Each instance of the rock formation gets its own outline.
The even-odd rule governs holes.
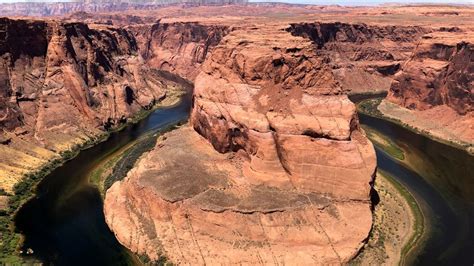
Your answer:
[[[465,41],[455,42],[435,42],[431,39],[426,39],[420,43],[408,62],[403,66],[402,71],[395,79],[390,89],[389,100],[409,109],[416,110],[425,110],[440,105],[446,105],[452,108],[462,115],[474,111],[474,44]]]
[[[418,39],[424,34],[430,32],[430,29],[416,26],[369,26],[365,24],[353,24],[336,22],[332,23],[293,23],[288,29],[293,35],[309,38],[318,49],[318,55],[327,58],[326,63],[331,66],[332,70],[344,91],[350,93],[385,92],[389,89],[395,73],[399,71],[401,64],[410,57]]]
[[[442,140],[451,142],[459,145],[474,153],[474,50],[472,32],[465,32],[459,28],[441,29],[440,31],[424,36],[410,58],[404,64],[391,86],[387,99],[379,106],[379,110],[386,115],[430,135]]]
[[[148,66],[177,74],[189,80],[194,80],[198,73],[200,66],[206,57],[208,52],[213,46],[217,45],[220,41],[230,30],[228,26],[206,25],[193,22],[188,22],[164,23],[156,22],[151,27],[148,25],[132,27],[131,29],[139,47],[139,51],[146,61]]]
[[[411,118],[422,112],[425,120],[437,115],[444,129],[472,137],[472,41],[452,36],[473,36],[466,28],[474,11],[456,7],[458,20],[441,18],[437,7],[434,13],[423,7],[423,14],[404,14],[413,8],[401,7],[388,12],[384,8],[309,7],[278,4],[263,4],[182,9],[177,6],[159,9],[154,4],[110,3],[33,3],[0,5],[3,14],[50,16],[79,12],[60,20],[0,20],[0,187],[9,192],[24,174],[39,168],[73,147],[86,142],[121,124],[166,96],[165,82],[156,70],[171,71],[195,83],[193,106],[189,124],[160,138],[155,148],[144,156],[123,181],[117,182],[106,193],[105,208],[107,222],[121,243],[135,252],[158,262],[166,258],[173,262],[187,264],[281,264],[345,264],[358,253],[368,235],[372,224],[370,193],[376,166],[374,149],[359,126],[355,107],[345,94],[390,91],[388,100],[381,105],[412,108]],[[131,9],[135,11],[91,15],[82,11],[123,11]],[[435,28],[431,21],[442,21],[444,26]],[[369,18],[376,22],[363,24]]]
[[[239,4],[246,3],[248,0],[154,0],[150,1],[144,0],[146,1],[82,1],[60,2],[33,2],[1,3],[0,6],[0,13],[4,16],[59,16],[69,14],[76,12],[111,12],[118,11],[141,10],[152,10],[160,8],[164,6],[173,5],[195,6],[202,5],[216,5]]]
[[[9,139],[8,143],[0,146],[0,175],[3,177],[1,187],[9,191],[17,180],[24,174],[37,168],[55,157],[59,153],[70,149],[76,145],[92,139],[106,130],[122,123],[141,110],[150,108],[155,102],[166,96],[161,79],[154,72],[144,68],[144,62],[138,51],[137,43],[130,33],[122,29],[106,28],[90,28],[87,24],[50,21],[16,20],[0,19],[0,26],[0,67],[0,125],[2,138]]]
[[[302,263],[333,264],[346,263],[358,253],[371,228],[370,192],[376,166],[374,149],[359,129],[355,107],[347,98],[324,58],[317,55],[316,48],[308,39],[294,36],[276,25],[258,27],[246,27],[232,31],[222,39],[207,58],[195,80],[195,93],[190,125],[168,134],[159,140],[156,147],[141,160],[124,181],[117,182],[107,192],[104,208],[107,222],[121,243],[133,251],[155,260],[165,257],[178,264],[238,264]]]

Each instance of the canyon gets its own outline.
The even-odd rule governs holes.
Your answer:
[[[0,170],[2,175],[1,188],[10,193],[15,184],[24,175],[48,163],[60,155],[86,143],[94,141],[109,130],[118,127],[131,120],[139,113],[148,110],[167,97],[167,82],[157,70],[171,70],[184,75],[195,75],[187,68],[195,64],[200,64],[207,53],[207,49],[220,39],[225,29],[213,29],[195,24],[164,24],[156,23],[146,28],[139,27],[129,30],[70,22],[19,20],[2,19],[1,25],[3,29],[2,58],[2,115],[0,123],[3,130],[2,135]],[[173,62],[174,48],[167,43],[175,44],[179,41],[186,54],[177,62]],[[202,31],[203,35],[198,39],[191,39],[190,30]],[[19,32],[24,32],[28,38],[15,35]],[[160,52],[168,47],[172,48],[166,54]],[[184,35],[189,36],[190,40],[179,40]],[[175,66],[180,69],[171,69],[167,66]],[[135,35],[148,37],[139,39]],[[29,49],[33,43],[36,49]]]
[[[138,254],[144,254],[153,261],[166,259],[178,263],[207,264],[221,263],[294,263],[347,264],[359,251],[371,228],[370,209],[370,189],[375,173],[375,155],[372,147],[359,128],[354,106],[347,98],[346,94],[373,93],[394,90],[393,80],[398,78],[421,40],[427,36],[444,34],[445,30],[421,26],[370,25],[354,23],[329,22],[280,24],[267,22],[248,26],[239,22],[209,54],[194,80],[195,88],[190,124],[161,137],[155,148],[143,157],[122,182],[115,183],[107,193],[105,204],[106,221],[120,242]],[[459,82],[456,78],[451,84]]]
[[[114,183],[104,198],[105,220],[121,244],[151,261],[169,261],[179,264],[293,263],[346,264],[356,257],[365,244],[372,228],[373,190],[377,165],[375,151],[360,125],[355,105],[347,95],[389,93],[378,109],[385,115],[409,124],[399,113],[408,114],[415,126],[430,124],[435,136],[438,128],[457,136],[469,149],[474,143],[473,113],[473,25],[469,18],[474,12],[469,8],[458,7],[459,24],[435,7],[421,7],[413,14],[406,15],[407,8],[357,8],[251,4],[232,6],[167,7],[157,10],[131,10],[121,13],[106,12],[92,15],[85,12],[50,19],[1,18],[0,23],[1,86],[0,91],[0,188],[11,196],[20,180],[69,152],[101,140],[111,131],[132,122],[164,100],[175,96],[165,73],[173,73],[195,84],[189,122],[170,132],[159,136],[155,147],[143,155],[123,180]],[[430,118],[434,115],[440,118],[434,124]],[[334,14],[345,14],[336,20]],[[433,16],[437,23],[429,23]]]
[[[115,12],[135,10],[154,10],[171,5],[184,6],[214,5],[235,4],[242,4],[247,2],[247,0],[156,0],[150,1],[146,0],[142,1],[75,1],[51,2],[33,2],[35,1],[28,2],[0,3],[0,9],[3,16],[22,16],[49,17],[65,15],[76,12]]]
[[[376,165],[373,147],[358,128],[355,108],[345,95],[340,95],[331,72],[323,66],[319,69],[313,66],[323,65],[319,58],[313,56],[313,44],[280,29],[251,27],[232,31],[212,50],[195,81],[194,98],[190,124],[169,134],[131,171],[126,179],[113,185],[106,194],[105,205],[106,220],[121,242],[135,252],[146,255],[153,261],[165,256],[175,263],[212,264],[224,261],[231,264],[241,262],[252,263],[346,263],[356,254],[371,227],[370,200],[370,184],[373,180]],[[141,196],[136,198],[138,190]]]
[[[166,96],[163,82],[157,74],[144,68],[143,59],[139,57],[136,43],[127,32],[116,29],[91,28],[86,24],[51,21],[16,20],[2,19],[0,23],[2,30],[2,60],[1,91],[2,115],[0,123],[3,129],[2,136],[3,140],[0,172],[2,176],[1,188],[11,193],[16,182],[25,174],[56,158],[61,154],[96,138],[107,130],[125,122],[141,110],[149,109]]]

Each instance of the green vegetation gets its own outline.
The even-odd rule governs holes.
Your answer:
[[[373,117],[382,119],[393,123],[409,130],[415,133],[426,137],[436,141],[467,152],[472,155],[474,149],[471,149],[474,147],[472,144],[453,141],[453,140],[442,139],[431,134],[431,133],[424,130],[421,130],[398,119],[386,116],[381,112],[377,108],[383,99],[384,98],[379,97],[363,100],[356,104],[357,106],[357,111],[363,114]]]
[[[392,176],[387,173],[383,171],[379,170],[384,177],[392,184],[409,205],[412,213],[414,217],[413,231],[412,235],[402,249],[401,260],[402,265],[404,261],[408,256],[408,255],[416,246],[421,240],[424,233],[424,217],[420,208],[416,200],[410,192],[401,184],[395,180]]]
[[[375,130],[367,126],[363,126],[363,128],[367,136],[373,143],[391,156],[399,160],[404,160],[405,158],[404,151],[393,141],[389,138],[386,138],[384,135],[380,134]]]
[[[139,254],[138,257],[139,261],[145,265],[167,266],[171,266],[175,265],[171,262],[169,260],[166,256],[162,255],[160,255],[158,260],[157,261],[153,261],[145,254]]]
[[[421,240],[424,233],[424,218],[420,208],[414,197],[412,195],[405,187],[384,171],[378,170],[384,178],[394,186],[398,193],[402,196],[409,206],[414,218],[413,231],[409,239],[402,248],[400,264],[403,264],[409,254]],[[408,129],[415,133],[424,135],[431,138],[433,137],[420,131],[404,123],[399,120],[390,118],[383,115],[377,108],[383,99],[384,98],[375,98],[364,100],[357,104],[357,111],[366,115],[386,120]],[[389,155],[399,160],[405,160],[405,155],[402,149],[392,140],[380,134],[375,130],[369,127],[363,127],[369,139],[376,145]],[[383,241],[378,244],[383,244],[384,239],[383,234],[380,234],[377,242]]]
[[[55,169],[78,155],[80,151],[88,148],[107,139],[111,133],[121,130],[131,124],[136,123],[151,113],[154,109],[141,111],[128,122],[119,127],[104,133],[94,138],[87,139],[81,144],[75,146],[68,150],[60,152],[59,157],[49,162],[37,171],[26,174],[14,187],[13,195],[9,195],[5,191],[0,191],[0,195],[7,195],[9,196],[8,203],[8,209],[0,213],[0,264],[21,264],[23,261],[20,255],[19,251],[22,241],[22,237],[20,233],[15,231],[13,220],[20,207],[27,202],[30,198],[34,196],[36,188],[43,178]]]
[[[117,181],[123,180],[139,159],[144,153],[149,151],[154,147],[155,147],[158,135],[174,130],[181,126],[186,121],[182,121],[169,126],[164,129],[157,132],[147,134],[135,141],[130,143],[118,151],[112,154],[107,158],[104,159],[103,163],[91,172],[90,177],[91,182],[97,186],[103,197],[108,188],[109,188]],[[158,261],[153,261],[145,254],[140,254],[135,257],[143,264],[148,265],[162,265],[171,266],[173,265],[164,254],[160,254]]]
[[[15,215],[21,205],[25,203],[34,193],[36,186],[43,177],[61,164],[62,160],[60,159],[53,160],[44,167],[36,172],[28,174],[19,182],[13,188],[13,195],[10,195],[8,204],[8,208],[0,217],[0,262],[8,264],[16,264],[21,262],[21,258],[17,255],[19,246],[21,242],[21,235],[17,232],[15,232],[12,219]]]
[[[167,85],[168,92],[166,98],[161,99],[158,103],[154,102],[137,113],[125,122],[108,131],[97,136],[86,139],[80,144],[60,153],[58,158],[50,161],[37,171],[26,174],[14,187],[13,195],[9,195],[6,191],[0,189],[0,196],[9,196],[7,209],[0,211],[0,264],[20,265],[25,263],[20,256],[19,248],[21,247],[22,237],[20,233],[15,231],[13,220],[20,207],[34,196],[37,186],[45,176],[65,162],[77,156],[79,152],[107,139],[114,132],[120,131],[132,124],[135,124],[146,117],[158,108],[178,104],[181,97],[185,92],[185,88],[193,85],[185,82],[172,74],[168,74],[162,77],[172,82]],[[116,156],[113,160],[109,160],[102,168],[92,174],[91,179],[94,183],[98,184],[107,169],[114,167],[114,176],[107,179],[107,187],[117,180],[123,178],[128,171],[143,152],[152,148],[156,139],[149,136],[149,138],[139,142],[136,149],[129,148],[124,154],[123,162],[120,167],[115,167],[121,156]],[[170,265],[167,261],[164,265]]]
[[[118,161],[117,159],[112,171],[112,172],[104,181],[104,191],[111,187],[116,181],[122,180],[133,167],[142,154],[149,151],[156,145],[157,135],[149,135],[138,141],[130,148],[125,151],[122,155]]]
[[[420,209],[415,199],[407,189],[386,172],[379,170],[378,171],[375,187],[381,200],[376,207],[373,213],[373,225],[367,243],[361,251],[350,263],[350,265],[376,265],[393,263],[399,259],[399,264],[405,264],[405,261],[409,254],[419,243],[424,232],[424,218]],[[387,246],[393,247],[396,250],[400,250],[400,258],[394,258],[399,255],[393,251],[387,250]],[[411,218],[407,217],[407,212],[411,212]],[[408,233],[408,235],[400,235],[400,232]],[[407,226],[406,222],[413,223]],[[403,231],[408,229],[411,228],[411,231]],[[409,209],[406,209],[407,204]]]
[[[367,115],[375,117],[381,118],[385,117],[383,115],[377,108],[383,99],[384,98],[372,98],[374,99],[370,99],[364,100],[357,104],[357,111]]]
[[[9,195],[8,204],[8,209],[4,212],[0,214],[0,263],[11,264],[20,264],[22,261],[19,255],[19,250],[22,240],[21,234],[15,231],[13,220],[19,208],[31,198],[35,193],[36,188],[43,178],[65,162],[75,157],[81,150],[89,147],[99,142],[104,140],[106,135],[102,135],[97,138],[90,139],[84,142],[83,144],[74,146],[72,149],[61,152],[59,157],[50,161],[37,171],[26,174],[13,188],[13,195]],[[6,195],[5,191],[2,192]]]
[[[145,136],[138,140],[128,144],[128,145],[112,155],[109,159],[104,159],[102,164],[97,167],[90,175],[90,181],[98,187],[102,195],[104,195],[106,190],[116,181],[123,179],[128,171],[131,169],[136,160],[139,156],[129,162],[120,164],[127,167],[127,169],[124,168],[125,174],[123,174],[119,177],[114,173],[110,173],[114,167],[122,157],[126,157],[130,158],[127,154],[131,153],[140,155],[149,150],[154,146],[154,143],[149,143],[152,138],[148,139],[148,144],[145,144],[146,140],[144,141]],[[159,103],[147,108],[141,110],[132,118],[126,123],[111,131],[107,135],[113,132],[117,132],[125,129],[128,125],[137,123],[148,116],[154,111],[161,107],[170,105]],[[176,101],[174,99],[179,99],[184,94],[180,89],[170,95],[171,101],[176,102],[173,104],[178,104],[180,100]],[[139,147],[132,147],[136,145]],[[156,138],[152,141],[155,142]]]
[[[116,182],[124,179],[129,171],[131,170],[142,154],[151,150],[155,146],[158,135],[176,129],[186,121],[179,121],[177,124],[171,125],[157,132],[147,134],[118,151],[103,160],[103,163],[93,170],[90,176],[90,181],[98,187],[102,195],[104,195],[107,189],[111,187]]]
[[[173,263],[169,261],[167,257],[162,255],[163,256],[160,256],[157,262],[152,264],[155,264],[159,266],[171,266],[175,265]]]

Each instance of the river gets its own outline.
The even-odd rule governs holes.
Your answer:
[[[41,181],[37,189],[36,195],[21,208],[15,219],[17,230],[25,236],[23,250],[30,248],[35,252],[27,257],[42,261],[46,264],[65,265],[120,265],[137,263],[136,259],[130,252],[120,245],[105,223],[101,194],[95,185],[90,183],[90,174],[93,169],[111,154],[145,134],[163,129],[188,117],[191,103],[191,93],[188,93],[178,105],[157,110],[143,120],[120,131],[112,134],[108,140],[81,152],[78,156],[56,169]],[[465,152],[431,140],[387,121],[360,114],[360,121],[363,126],[392,141],[403,151],[404,159],[400,160],[383,151],[380,147],[376,146],[378,168],[387,172],[411,192],[419,204],[427,223],[426,240],[416,248],[407,261],[411,264],[431,265],[435,264],[472,265],[474,258],[474,234],[473,223],[474,219],[473,190],[474,158]]]
[[[23,249],[25,253],[29,249],[33,250],[34,254],[24,257],[28,260],[39,260],[46,264],[63,265],[120,265],[135,264],[138,260],[118,242],[106,224],[103,209],[103,201],[100,191],[95,185],[91,184],[89,178],[93,169],[109,156],[129,143],[136,140],[146,134],[164,129],[183,120],[187,119],[191,105],[192,89],[183,81],[175,80],[188,89],[187,93],[177,105],[170,107],[158,109],[136,124],[130,125],[121,131],[112,133],[107,140],[91,148],[81,151],[78,156],[59,167],[43,179],[37,187],[36,196],[27,202],[19,211],[15,218],[16,229],[23,234],[25,238]]]
[[[411,252],[406,260],[407,264],[424,265],[473,265],[474,259],[474,157],[462,150],[434,141],[391,122],[359,113],[360,122],[363,128],[375,132],[378,136],[391,141],[403,152],[403,160],[392,155],[374,141],[376,150],[378,168],[388,173],[409,190],[416,200],[423,214],[425,221],[425,227],[424,240]]]

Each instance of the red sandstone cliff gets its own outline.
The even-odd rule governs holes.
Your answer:
[[[443,141],[448,141],[464,148],[472,154],[474,149],[474,47],[472,37],[472,32],[464,32],[460,29],[452,28],[424,36],[409,59],[404,63],[400,72],[395,77],[386,100],[378,107],[381,112],[387,116],[405,123],[418,130]]]
[[[329,65],[337,80],[345,93],[381,92],[388,91],[394,75],[399,71],[401,64],[408,59],[416,45],[417,40],[424,34],[429,33],[431,29],[415,26],[378,26],[362,24],[334,23],[293,23],[287,30],[296,36],[300,36],[310,39],[316,47],[318,56],[325,58],[325,64]]]
[[[474,111],[474,44],[462,41],[457,43],[447,42],[436,42],[429,39],[420,43],[409,60],[405,63],[400,74],[395,79],[390,89],[389,100],[410,109],[425,110],[438,105],[446,105],[454,109],[460,114],[464,114]]]
[[[231,30],[225,26],[208,26],[195,23],[158,23],[119,28],[104,25],[86,24],[78,22],[21,20],[1,19],[0,24],[0,100],[0,148],[3,152],[0,156],[0,174],[5,177],[0,186],[10,191],[14,184],[22,175],[38,168],[59,153],[94,138],[109,129],[122,124],[141,110],[148,109],[166,96],[164,81],[155,70],[172,71],[190,80],[194,79],[209,50],[219,42],[223,36]]]
[[[342,92],[341,88],[331,70],[309,40],[293,36],[276,24],[259,27],[246,27],[229,32],[208,56],[195,80],[195,93],[190,125],[169,133],[159,140],[155,149],[143,157],[125,180],[115,183],[107,192],[104,209],[107,222],[121,243],[133,251],[155,260],[165,257],[178,264],[238,264],[287,264],[336,264],[347,263],[360,249],[371,228],[370,191],[376,165],[374,148],[359,129],[355,107]]]
[[[0,67],[0,120],[1,136],[12,140],[8,145],[1,145],[0,168],[2,178],[2,187],[8,190],[21,175],[36,168],[53,157],[58,153],[69,149],[75,145],[87,141],[111,127],[122,123],[142,109],[147,109],[166,95],[161,80],[151,71],[145,68],[134,37],[128,32],[122,29],[108,28],[89,28],[87,24],[20,20],[0,19],[0,26]]]
[[[345,93],[388,90],[393,77],[402,82],[413,78],[417,64],[410,66],[418,57],[423,62],[418,65],[428,77],[415,84],[434,84],[436,93],[418,93],[419,86],[407,89],[393,85],[392,99],[410,102],[408,107],[427,108],[440,102],[454,107],[460,113],[471,114],[472,97],[464,97],[472,86],[472,49],[470,43],[447,44],[443,40],[440,50],[416,46],[421,37],[435,29],[413,26],[379,26],[351,23],[320,22],[316,23],[273,23],[275,17],[282,20],[290,6],[280,5],[270,21],[246,17],[239,19],[233,17],[251,10],[260,16],[267,13],[272,4],[246,8],[227,7],[225,14],[214,8],[210,15],[238,21],[238,27],[231,28],[232,23],[209,23],[151,22],[160,17],[174,18],[170,14],[193,15],[177,9],[167,15],[133,16],[126,14],[101,15],[100,27],[82,23],[2,20],[0,24],[0,126],[6,134],[0,134],[0,174],[8,173],[7,188],[22,174],[47,161],[61,151],[127,119],[134,113],[164,96],[160,80],[149,67],[175,72],[196,83],[196,89],[190,125],[163,136],[153,151],[145,155],[124,181],[116,183],[107,193],[105,204],[107,222],[120,241],[135,252],[148,255],[153,261],[165,256],[177,263],[207,264],[222,263],[346,264],[360,249],[372,225],[369,195],[375,169],[375,151],[359,128],[354,105],[346,98]],[[318,18],[328,17],[325,10],[345,17],[347,9],[338,7],[311,7],[298,14],[318,12]],[[428,71],[431,59],[444,61],[440,70]],[[58,13],[83,10],[58,4]],[[81,12],[70,18],[95,20]],[[369,11],[382,21],[389,14]],[[439,31],[456,32],[460,28],[446,27]],[[33,11],[43,15],[41,7]]]
[[[130,29],[137,41],[141,55],[145,59],[148,66],[177,74],[186,79],[194,80],[198,73],[200,66],[206,57],[210,49],[219,43],[222,38],[231,30],[228,26],[206,25],[192,22],[186,23],[182,22],[170,23],[162,23],[158,22],[151,25],[147,25],[132,27]]]

